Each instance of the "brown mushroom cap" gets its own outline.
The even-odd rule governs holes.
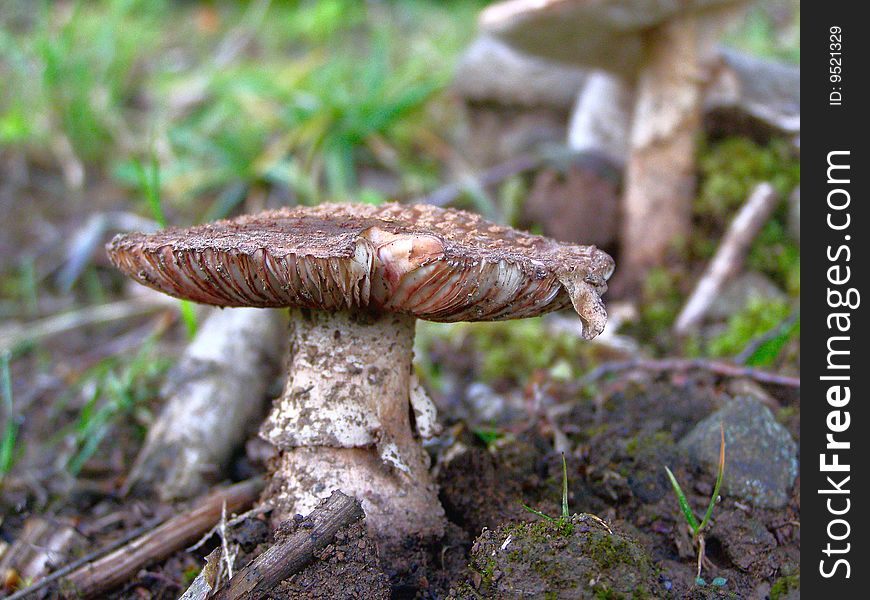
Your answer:
[[[738,3],[743,0],[506,0],[489,5],[481,14],[480,25],[483,30],[505,41],[515,48],[530,55],[591,68],[598,68],[622,75],[633,75],[644,58],[644,34],[650,29],[680,14],[698,13],[724,5]]]
[[[573,304],[584,324],[584,336],[593,337],[602,331],[607,317],[600,298],[615,264],[610,256],[594,247],[567,244],[494,224],[470,212],[424,205],[388,204],[382,206],[334,204],[278,210],[182,229],[168,229],[150,234],[135,233],[116,236],[107,248],[111,260],[120,270],[143,284],[176,297],[219,306],[281,307],[298,306],[335,311],[361,309],[406,313],[422,319],[443,322],[497,320],[535,316]]]

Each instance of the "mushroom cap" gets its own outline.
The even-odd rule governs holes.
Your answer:
[[[404,313],[426,320],[444,322],[497,320],[530,317],[573,305],[584,325],[584,336],[591,338],[602,331],[607,317],[600,297],[615,266],[610,256],[594,247],[568,244],[498,225],[469,212],[426,205],[386,204],[382,205],[324,204],[314,207],[286,208],[188,228],[172,228],[149,234],[137,233],[117,235],[106,248],[113,265],[140,283],[176,297],[219,306],[284,307],[297,306],[336,311],[361,309]]]
[[[680,14],[700,12],[728,4],[739,4],[743,0],[507,0],[490,5],[480,15],[480,25],[482,30],[503,40],[518,50],[534,56],[591,68],[598,68],[629,77],[636,72],[644,57],[644,35],[646,31]]]

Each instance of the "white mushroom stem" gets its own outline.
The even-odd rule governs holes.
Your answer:
[[[651,35],[648,61],[639,74],[629,161],[626,176],[622,240],[621,271],[630,281],[639,278],[650,267],[663,264],[667,251],[675,241],[685,237],[690,230],[691,202],[695,184],[694,173],[695,136],[701,125],[701,75],[697,47],[697,16],[691,15],[675,19],[659,27]]]
[[[568,146],[576,152],[589,152],[603,155],[615,165],[623,166],[627,154],[631,115],[632,90],[618,77],[603,71],[594,71],[589,76],[576,101],[571,117],[568,129]]]
[[[260,435],[280,449],[269,497],[280,517],[310,512],[318,502],[337,488],[360,499],[366,512],[368,526],[379,538],[397,540],[409,535],[439,535],[443,532],[444,514],[437,497],[437,489],[429,474],[429,461],[412,426],[412,413],[420,416],[419,430],[430,435],[434,430],[434,407],[413,376],[412,363],[415,318],[406,315],[388,314],[378,317],[360,313],[296,310],[291,311],[290,351],[287,368],[288,377],[282,397],[277,399]]]
[[[703,100],[710,64],[715,56],[715,42],[722,30],[739,11],[739,7],[728,6],[703,14],[691,13],[675,17],[648,33],[647,58],[639,72],[624,196],[621,265],[621,277],[629,287],[637,284],[650,267],[663,265],[668,251],[676,241],[684,241],[690,232],[692,201],[695,190],[695,138],[701,130]]]

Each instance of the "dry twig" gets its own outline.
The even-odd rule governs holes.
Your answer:
[[[725,282],[736,274],[740,269],[753,240],[780,200],[779,195],[770,183],[764,182],[757,186],[732,222],[706,272],[699,282],[677,319],[674,328],[676,334],[683,335],[687,333],[700,323],[709,307],[718,295]]]
[[[58,579],[61,592],[77,597],[94,597],[127,581],[146,565],[158,562],[197,539],[220,519],[222,507],[226,503],[227,510],[234,512],[247,508],[256,500],[263,486],[263,480],[255,478],[219,490],[202,499],[189,511],[171,518],[136,537],[126,536],[123,544],[113,543],[109,552],[104,549],[77,561],[35,584],[10,596],[9,600],[18,600],[31,595]]]
[[[601,364],[578,381],[577,387],[581,388],[597,381],[609,374],[636,369],[650,371],[668,371],[683,372],[693,370],[701,370],[728,377],[746,377],[762,383],[787,387],[800,388],[800,378],[770,372],[750,367],[741,366],[723,361],[702,359],[685,359],[677,358],[655,359],[638,358],[622,361],[617,361]]]
[[[227,587],[215,596],[220,600],[233,600],[243,598],[260,598],[269,590],[301,569],[312,560],[317,552],[331,543],[339,530],[363,518],[365,514],[358,500],[348,496],[339,491],[334,491],[330,497],[322,501],[300,524],[296,532],[283,541],[273,546],[236,574],[230,581]]]

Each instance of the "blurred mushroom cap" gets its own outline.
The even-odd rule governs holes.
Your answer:
[[[149,234],[135,233],[116,236],[106,248],[114,265],[136,281],[176,297],[219,306],[281,307],[298,306],[324,310],[363,310],[404,313],[426,320],[444,322],[500,320],[535,316],[572,305],[584,323],[584,336],[590,338],[602,332],[607,316],[600,297],[615,266],[610,256],[594,247],[563,243],[498,225],[469,212],[431,206],[390,203],[382,205],[326,204],[277,210],[183,229],[173,228]]]
[[[480,25],[482,30],[503,40],[516,49],[530,55],[580,66],[603,69],[621,75],[633,75],[644,58],[644,35],[648,30],[681,14],[698,13],[728,4],[739,4],[744,0],[506,0],[489,5],[480,15]]]

